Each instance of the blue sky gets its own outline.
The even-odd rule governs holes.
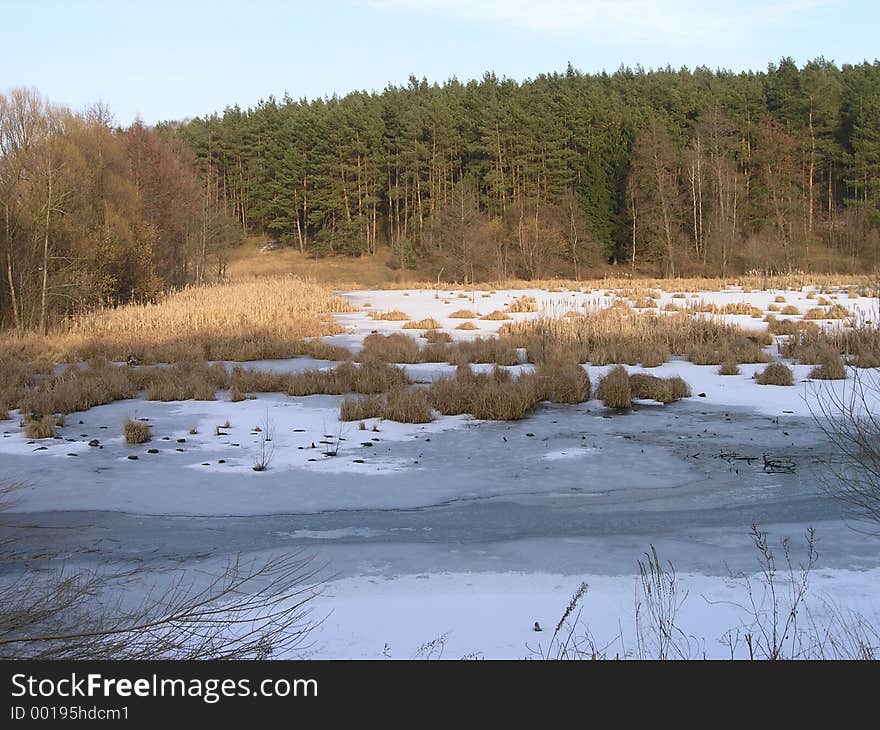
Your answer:
[[[325,0],[318,2],[199,0],[0,0],[0,13],[5,27],[0,48],[0,89],[34,85],[50,99],[79,109],[99,100],[110,106],[119,122],[126,125],[138,115],[148,123],[203,115],[236,103],[246,107],[271,94],[310,98],[359,89],[380,90],[389,83],[404,84],[410,74],[438,81],[479,77],[486,69],[517,80],[564,68],[568,62],[585,71],[614,70],[622,65],[764,69],[768,62],[789,54],[799,63],[821,55],[840,64],[872,60],[879,55],[880,2],[864,0],[743,0],[720,3],[689,0],[547,0]]]

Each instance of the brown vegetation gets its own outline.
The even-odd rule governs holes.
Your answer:
[[[131,444],[140,444],[148,442],[151,438],[151,428],[149,424],[143,421],[137,420],[133,420],[129,418],[124,421],[123,428],[126,443]]]
[[[780,363],[772,363],[763,370],[755,374],[754,378],[758,384],[765,385],[792,386],[794,383],[794,378],[793,371],[787,365]]]

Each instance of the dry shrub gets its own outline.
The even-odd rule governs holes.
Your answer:
[[[527,295],[522,296],[514,299],[507,307],[507,311],[511,313],[520,313],[537,312],[537,301],[533,296]]]
[[[129,444],[140,444],[148,442],[151,438],[151,428],[148,423],[128,418],[123,425],[123,430],[126,442]]]
[[[725,376],[732,376],[740,374],[740,370],[737,361],[730,359],[724,359],[721,363],[718,369],[718,374]]]
[[[807,311],[803,316],[804,320],[821,320],[827,318],[825,310],[819,307],[815,307],[807,310]]]
[[[357,358],[362,362],[374,360],[383,362],[406,363],[413,363],[420,362],[421,358],[419,343],[413,337],[400,333],[385,335],[375,333],[369,335],[364,339],[363,348]]]
[[[233,385],[230,389],[229,396],[229,402],[240,402],[246,400],[246,394],[241,391],[237,386]]]
[[[382,397],[377,395],[370,395],[357,398],[355,397],[346,397],[342,402],[340,409],[340,420],[345,421],[362,421],[367,419],[379,417],[383,407],[384,401]]]
[[[320,339],[312,339],[301,343],[300,352],[296,353],[315,359],[333,361],[344,361],[351,358],[351,352],[346,348],[342,346],[327,343]]]
[[[556,403],[577,403],[589,401],[591,392],[591,384],[588,373],[576,360],[560,360],[542,362],[536,369],[535,374],[543,390],[541,399]]]
[[[828,380],[842,380],[847,378],[846,367],[844,360],[836,351],[828,350],[825,354],[821,362],[809,372],[809,377],[813,379]]]
[[[28,418],[25,422],[25,434],[28,439],[39,439],[54,438],[56,434],[55,429],[55,418],[50,414],[35,418]]]
[[[779,303],[784,303],[787,301],[786,300],[785,296],[779,295],[778,295],[774,298],[774,302]]]
[[[787,365],[780,363],[772,363],[762,371],[755,374],[755,379],[758,384],[767,385],[792,386],[794,383],[794,378],[793,371]]]
[[[369,317],[374,320],[387,321],[407,321],[411,319],[407,314],[399,310],[393,310],[386,312],[380,312],[374,311],[369,313]]]
[[[831,301],[825,297],[822,296],[818,297],[817,302],[820,306],[831,306]]]
[[[780,314],[791,316],[796,316],[801,314],[801,311],[796,306],[788,304],[780,310]]]
[[[670,301],[663,306],[663,311],[670,312],[680,312],[684,310],[680,307],[674,302]]]
[[[427,423],[433,420],[432,412],[427,393],[422,388],[409,389],[402,387],[398,387],[391,390],[386,394],[385,401],[380,413],[381,418],[404,423]]]
[[[409,321],[404,324],[402,328],[405,329],[421,329],[425,330],[438,329],[442,326],[440,322],[430,317],[415,321]]]
[[[451,342],[452,338],[450,333],[439,330],[430,330],[420,335],[424,338],[431,344],[442,344]]]
[[[478,317],[479,315],[471,310],[463,309],[454,312],[449,315],[450,318],[457,319],[473,319]]]
[[[507,320],[511,319],[507,313],[500,310],[495,310],[488,314],[482,316],[480,319],[494,321]]]
[[[770,304],[768,307],[768,311],[771,312],[778,312],[780,311],[780,307],[776,304]]]
[[[458,325],[455,329],[462,330],[476,330],[480,328],[472,322],[467,321],[469,322],[464,322]]]
[[[622,409],[631,407],[632,391],[629,377],[625,368],[618,365],[610,370],[599,382],[597,396],[608,407]]]

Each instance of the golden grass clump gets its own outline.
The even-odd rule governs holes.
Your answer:
[[[633,373],[629,377],[632,398],[649,400],[653,400],[665,404],[673,402],[682,398],[691,396],[691,390],[687,383],[677,375],[666,379],[655,376],[641,373]]]
[[[204,363],[185,363],[181,362],[167,367],[155,366],[133,369],[131,377],[137,388],[145,390],[147,399],[156,401],[215,400],[217,389],[226,389],[230,382],[224,366],[220,363],[208,365]]]
[[[233,368],[230,380],[232,389],[237,390],[242,393],[255,393],[284,392],[288,389],[289,374],[262,370],[246,368],[239,366]]]
[[[140,444],[148,442],[151,438],[151,428],[149,424],[145,422],[128,418],[123,425],[123,430],[126,442],[129,444]]]
[[[230,388],[229,395],[229,402],[240,402],[246,400],[246,394],[239,389],[235,384]]]
[[[812,322],[800,320],[780,319],[773,318],[768,320],[768,333],[775,335],[794,335],[803,332],[809,332],[818,331],[818,327]]]
[[[785,303],[786,301],[786,297],[781,295],[777,295],[774,299],[774,302],[779,303]]]
[[[744,302],[735,302],[726,304],[718,308],[717,312],[721,314],[740,315],[752,315],[763,316],[763,311],[751,304]]]
[[[649,309],[657,307],[657,301],[648,297],[640,297],[633,300],[633,307],[637,309]]]
[[[401,327],[404,329],[419,329],[428,330],[441,328],[442,324],[435,319],[429,317],[416,321],[408,321]]]
[[[740,374],[740,369],[737,362],[733,359],[726,358],[722,361],[718,369],[718,374],[724,376],[732,376]]]
[[[368,395],[360,397],[346,397],[342,402],[340,408],[340,420],[345,421],[362,421],[367,419],[379,417],[383,407],[384,401],[382,397],[377,395]]]
[[[765,385],[792,386],[794,383],[794,375],[791,368],[781,363],[772,363],[763,370],[755,374],[754,378],[758,384]]]
[[[507,312],[512,313],[520,313],[537,312],[537,302],[534,296],[524,295],[514,299],[507,307]]]
[[[471,340],[458,342],[447,345],[448,362],[455,365],[460,365],[474,363],[491,363],[508,366],[519,364],[519,359],[515,349],[507,340],[491,337],[482,338],[478,337]]]
[[[828,350],[819,364],[810,371],[809,378],[823,380],[842,380],[847,378],[846,365],[842,357],[836,351]]]
[[[788,304],[780,310],[781,315],[796,316],[801,314],[800,309],[794,305]]]
[[[470,321],[466,321],[458,325],[455,329],[462,330],[478,330],[479,328],[477,325]]]
[[[360,362],[373,361],[400,363],[416,363],[421,361],[421,354],[420,347],[416,339],[403,333],[394,333],[387,335],[374,333],[367,336],[363,342],[363,348],[357,357]]]
[[[384,312],[373,311],[369,313],[369,317],[374,320],[381,321],[407,321],[411,319],[411,317],[405,313],[399,310],[394,310],[390,311]]]
[[[541,389],[534,376],[524,374],[514,380],[508,372],[496,367],[492,373],[474,373],[468,365],[457,367],[455,376],[435,379],[430,387],[429,396],[432,406],[445,415],[456,415],[468,413],[481,420],[517,420],[526,416],[541,399]]]
[[[560,360],[542,362],[536,367],[535,374],[539,383],[543,390],[542,399],[555,403],[566,404],[581,403],[589,400],[591,393],[591,384],[588,373],[576,360]]]
[[[490,313],[483,316],[479,318],[483,320],[496,321],[507,320],[511,319],[507,313],[500,310],[495,310]]]
[[[780,312],[780,307],[776,304],[770,304],[768,307],[768,312]]]
[[[442,344],[452,342],[452,336],[447,332],[435,329],[424,332],[421,336],[426,339],[429,344]]]
[[[403,369],[382,362],[370,361],[358,365],[351,363],[344,363],[333,369],[325,370],[306,370],[289,376],[287,393],[292,396],[304,396],[324,394],[339,395],[347,393],[374,394],[384,393],[396,387],[409,384],[409,379]]]
[[[449,315],[450,318],[457,319],[473,319],[479,316],[475,311],[464,309],[460,309],[462,310],[457,310]]]
[[[385,401],[380,412],[381,418],[404,423],[427,423],[433,420],[431,405],[426,391],[420,388],[410,389],[403,387],[396,387],[388,392],[385,396]]]
[[[803,317],[804,320],[822,320],[827,318],[825,310],[819,307],[814,307],[807,310]]]
[[[55,427],[55,419],[53,415],[49,414],[36,418],[27,418],[24,425],[25,429],[25,436],[29,439],[39,439],[54,438],[56,434]]]
[[[633,397],[630,379],[625,368],[619,365],[609,370],[607,374],[600,380],[596,396],[609,408],[625,409],[631,406]]]
[[[854,316],[853,312],[845,306],[838,303],[835,303],[829,307],[825,314],[825,319],[846,319],[853,318]]]

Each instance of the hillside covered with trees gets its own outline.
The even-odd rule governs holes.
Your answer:
[[[587,276],[610,264],[650,275],[733,275],[746,271],[873,271],[880,252],[880,62],[838,66],[819,58],[800,68],[789,58],[760,72],[621,69],[613,74],[585,74],[573,69],[521,82],[486,75],[478,81],[432,84],[412,78],[406,86],[309,101],[271,98],[246,111],[236,107],[203,118],[121,129],[102,105],[80,113],[52,105],[35,91],[17,89],[0,95],[0,321],[22,330],[46,330],[52,319],[104,304],[149,300],[162,290],[222,276],[227,248],[249,235],[266,235],[314,257],[332,254],[377,256],[394,267],[459,282]]]
[[[761,73],[698,70],[630,70],[590,75],[572,69],[521,83],[487,74],[479,81],[433,84],[411,78],[407,86],[312,101],[270,98],[251,109],[227,108],[224,113],[165,127],[191,146],[215,201],[248,233],[267,233],[308,253],[374,254],[380,245],[390,245],[395,265],[429,271],[460,280],[578,276],[599,262],[627,262],[664,276],[686,273],[729,274],[748,269],[862,269],[875,261],[880,193],[880,63],[838,66],[819,58],[800,68],[789,58]]]

